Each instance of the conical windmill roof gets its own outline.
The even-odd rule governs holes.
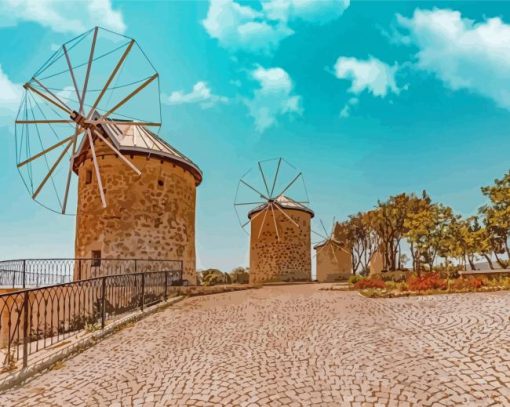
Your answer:
[[[108,137],[113,143],[116,148],[122,153],[148,155],[167,160],[182,167],[192,173],[196,181],[197,186],[202,182],[202,173],[199,167],[190,159],[161,138],[143,126],[137,125],[131,125],[129,121],[119,124],[119,120],[115,119],[117,123],[108,123],[100,125]],[[84,148],[88,148],[88,143],[84,137],[78,153],[77,158],[84,150]]]
[[[313,218],[315,213],[311,209],[304,205],[284,195],[281,195],[272,201],[281,207],[280,208],[284,209],[297,210],[309,213]],[[269,204],[265,203],[253,209],[248,213],[248,218],[251,218],[252,215],[262,210]]]

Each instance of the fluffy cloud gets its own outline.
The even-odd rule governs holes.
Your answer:
[[[243,6],[231,0],[211,0],[207,16],[202,22],[206,30],[211,37],[217,39],[222,46],[235,50],[243,49],[242,50],[258,52],[268,52],[276,48],[280,41],[292,33],[290,29],[283,24],[266,20],[264,14],[248,6]]]
[[[315,0],[269,0],[263,3],[263,8],[268,18],[288,22],[297,19],[311,23],[323,24],[336,19],[342,15],[344,11],[350,6],[350,0],[323,0],[319,1]]]
[[[277,116],[302,113],[301,101],[301,97],[293,93],[293,84],[291,79],[287,72],[281,68],[277,67],[265,69],[261,66],[252,71],[252,78],[256,80],[259,84],[259,88],[255,90],[253,98],[245,102],[249,110],[249,114],[253,117],[257,131],[262,132],[277,123]]]
[[[461,12],[445,9],[424,10],[416,9],[412,17],[408,18],[397,15],[398,24],[406,30],[407,37],[406,42],[416,45],[419,49],[416,55],[416,67],[433,74],[452,90],[465,89],[494,100],[497,105],[510,110],[510,25],[506,24],[499,18],[490,18],[483,22],[478,22],[462,17]]]
[[[335,63],[334,72],[337,78],[350,80],[352,83],[349,90],[351,93],[358,94],[366,90],[375,96],[384,97],[390,92],[398,94],[399,92],[395,79],[395,74],[398,68],[397,66],[391,66],[383,62],[376,58],[370,57],[367,61],[349,57],[339,57]]]
[[[19,84],[13,83],[3,71],[0,64],[0,126],[10,125],[14,121],[22,96],[22,88]]]
[[[208,14],[202,22],[206,30],[211,37],[217,39],[222,46],[235,51],[240,50],[255,52],[269,53],[275,49],[283,39],[295,33],[289,26],[293,20],[300,20],[312,23],[322,24],[338,18],[350,4],[350,0],[269,0],[261,2],[261,9],[256,9],[246,5],[242,5],[233,0],[210,0]]]
[[[219,103],[227,103],[229,99],[223,96],[214,95],[206,82],[199,81],[192,88],[191,92],[187,93],[180,91],[175,91],[163,101],[166,103],[171,105],[190,104],[199,104],[203,108],[209,108]]]
[[[124,33],[126,28],[121,12],[113,9],[110,0],[79,0],[71,1],[49,0],[2,0],[0,3],[0,26],[14,25],[20,22],[35,22],[41,25],[49,28],[56,32],[67,33],[74,33],[79,34],[97,25],[110,29],[117,32]]]
[[[347,118],[350,116],[352,108],[359,103],[359,99],[355,97],[352,98],[349,99],[349,100],[340,111],[340,117],[343,118]]]

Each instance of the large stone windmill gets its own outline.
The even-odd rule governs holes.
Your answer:
[[[320,220],[320,224],[324,233],[313,231],[316,235],[320,236],[321,240],[314,245],[316,261],[316,278],[318,282],[330,282],[346,280],[352,275],[352,256],[350,251],[343,242],[339,240],[335,234],[335,229],[337,224],[334,218],[332,224],[329,234],[322,220]]]
[[[148,128],[159,128],[161,124],[158,74],[135,40],[97,27],[64,44],[34,75],[24,86],[25,92],[16,122],[17,163],[22,178],[33,199],[50,210],[64,214],[76,214],[75,256],[82,258],[126,258],[183,260],[184,265],[184,279],[195,282],[195,210],[196,188],[202,180],[201,171],[193,162],[163,140]]]
[[[282,158],[258,162],[258,171],[249,171],[240,180],[234,204],[240,220],[243,212],[248,220],[241,224],[243,228],[250,224],[250,283],[257,283],[287,281],[311,281],[311,233],[310,222],[315,213],[305,205],[309,203],[302,174]],[[297,190],[296,186],[301,188],[301,195]],[[253,179],[249,179],[251,174]]]

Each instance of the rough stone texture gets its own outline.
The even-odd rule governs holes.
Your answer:
[[[369,265],[370,275],[379,274],[381,273],[384,268],[384,257],[382,253],[378,249],[372,256],[369,262]]]
[[[169,161],[147,156],[135,155],[130,159],[143,173],[139,176],[100,142],[95,142],[107,204],[106,208],[102,208],[93,162],[89,151],[87,159],[79,166],[78,208],[76,226],[75,257],[92,258],[92,250],[100,250],[102,258],[126,258],[182,260],[184,264],[184,277],[192,283],[196,283],[195,252],[195,218],[196,180],[189,171]],[[92,173],[92,181],[87,184],[87,170]]]
[[[114,335],[70,360],[58,369],[43,374],[24,386],[0,395],[0,405],[5,406],[198,406],[457,406],[510,406],[510,293],[506,292],[433,296],[375,300],[364,298],[353,292],[319,291],[320,285],[289,285],[187,299],[164,311],[153,315]]]
[[[311,231],[310,226],[311,214],[305,210],[281,209],[300,226],[297,227],[283,214],[277,209],[266,211],[257,216],[258,212],[252,216],[250,240],[250,283],[258,283],[284,281],[309,281],[311,277]],[[275,230],[275,220],[277,225],[278,235]],[[262,226],[262,231],[259,235]]]
[[[352,273],[352,258],[350,254],[339,245],[331,241],[328,241],[323,245],[316,247],[316,266],[317,282],[332,282],[336,281],[347,280]]]

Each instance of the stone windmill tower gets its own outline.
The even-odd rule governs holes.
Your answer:
[[[335,235],[335,228],[337,224],[333,218],[332,226],[329,234],[321,219],[320,222],[324,234],[312,231],[323,239],[314,245],[316,261],[316,278],[318,282],[330,282],[346,280],[352,275],[352,257],[351,253],[339,239]]]
[[[304,205],[309,203],[305,188],[302,174],[281,158],[274,160],[269,160],[258,163],[258,174],[263,186],[261,189],[257,184],[247,180],[247,173],[241,178],[236,195],[235,206],[239,218],[243,208],[248,208],[246,215],[248,219],[241,227],[250,226],[250,283],[257,283],[287,281],[311,281],[311,220],[314,215],[313,211]],[[295,188],[300,185],[304,191],[304,195],[299,195]],[[272,166],[274,172],[274,176],[268,176]],[[256,197],[251,199],[246,195],[250,192]],[[272,180],[270,186],[267,180]]]
[[[161,124],[158,74],[134,39],[96,27],[66,43],[44,64],[24,86],[25,92],[16,122],[16,136],[18,169],[33,199],[50,210],[64,214],[76,214],[75,257],[113,259],[169,259],[184,261],[184,279],[195,283],[195,210],[196,188],[202,181],[202,172],[193,162],[162,139],[149,128],[159,128]]]

